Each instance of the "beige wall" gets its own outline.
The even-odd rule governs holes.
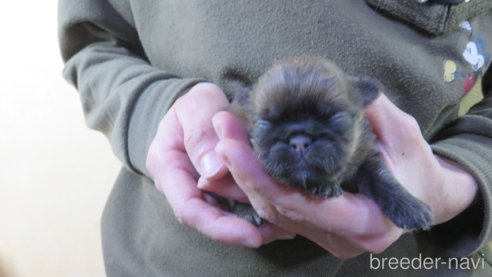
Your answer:
[[[100,239],[100,218],[104,204],[120,166],[103,135],[87,129],[84,122],[77,92],[61,78],[62,62],[58,52],[56,28],[56,0],[40,1],[34,0],[4,2],[0,12],[0,96],[0,276],[40,276],[104,276]]]

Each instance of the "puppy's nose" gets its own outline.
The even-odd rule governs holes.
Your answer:
[[[307,148],[311,145],[312,141],[309,137],[303,135],[299,135],[292,138],[291,139],[289,143],[290,146],[299,153],[302,154],[306,151]]]

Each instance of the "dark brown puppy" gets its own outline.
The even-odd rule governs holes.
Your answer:
[[[228,109],[239,119],[248,131],[254,148],[266,170],[272,177],[289,186],[295,187],[317,197],[338,197],[345,191],[362,194],[374,200],[380,207],[385,215],[400,228],[409,229],[428,228],[433,219],[428,205],[409,194],[407,190],[398,183],[385,164],[376,145],[376,139],[368,122],[364,117],[364,108],[377,98],[382,88],[377,82],[371,79],[359,79],[348,76],[333,63],[323,59],[305,57],[290,60],[276,64],[261,77],[253,88],[244,91],[236,97]],[[251,206],[215,196],[224,208],[253,223],[260,224],[261,220]]]

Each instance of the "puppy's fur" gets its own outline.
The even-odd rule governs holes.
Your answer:
[[[396,226],[406,229],[425,229],[433,219],[428,206],[408,193],[397,181],[386,166],[379,152],[374,135],[368,122],[364,117],[364,108],[377,98],[383,86],[371,79],[359,79],[348,76],[333,63],[323,59],[303,57],[278,63],[260,77],[253,89],[246,89],[236,97],[228,109],[237,117],[248,131],[254,148],[266,170],[270,175],[282,183],[299,189],[317,197],[338,197],[345,191],[362,194],[372,199],[379,205],[383,212]],[[215,196],[224,208],[255,224],[259,224],[261,220],[251,206]]]

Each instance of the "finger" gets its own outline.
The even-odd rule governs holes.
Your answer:
[[[304,195],[297,190],[278,183],[274,180],[266,173],[253,150],[249,146],[242,142],[230,139],[223,139],[217,145],[216,152],[222,156],[227,166],[236,182],[247,195],[251,203],[260,216],[268,221],[280,226],[287,226],[290,220],[301,222],[308,221],[305,217],[307,214],[306,210],[311,203],[307,203]],[[289,202],[299,204],[292,206],[284,202]]]
[[[271,223],[266,222],[259,226],[258,229],[261,235],[263,240],[262,242],[263,244],[267,244],[276,240],[284,240],[293,239],[296,235],[296,233],[280,227]]]
[[[225,213],[220,209],[212,206],[200,199],[195,198],[188,201],[178,211],[180,222],[197,230],[206,236],[214,240],[230,245],[234,245],[258,248],[262,243],[263,240],[261,235],[256,228],[250,223],[246,221],[229,214]]]
[[[366,251],[362,249],[354,246],[352,242],[341,238],[337,236],[330,233],[321,233],[317,232],[319,233],[308,238],[319,245],[336,257],[341,259],[345,259],[354,258]]]
[[[383,145],[388,145],[387,150],[389,149],[398,150],[399,154],[405,154],[399,146],[406,145],[401,143],[402,139],[413,141],[422,139],[421,131],[417,122],[413,117],[401,110],[395,105],[382,93],[373,103],[366,108],[365,114],[372,127],[373,132],[377,135],[378,139]]]
[[[277,195],[282,198],[284,193],[279,186],[273,184],[274,181],[267,175],[252,148],[240,141],[229,139],[222,139],[217,145],[215,150],[222,158],[231,172],[236,182],[239,186],[249,197],[253,196],[257,199],[263,195],[270,201],[274,201],[272,195]]]
[[[149,171],[154,177],[159,172],[171,168],[179,168],[186,171],[191,176],[195,179],[199,179],[199,174],[192,165],[186,152],[184,145],[183,130],[180,123],[177,119],[174,111],[169,111],[161,121],[156,135],[149,148],[146,165]]]
[[[404,234],[405,230],[394,226],[390,230],[376,234],[369,235],[358,238],[356,244],[359,249],[363,249],[364,251],[376,254],[382,253],[385,250],[397,240],[398,240],[401,235]]]
[[[218,180],[212,180],[204,178],[200,178],[198,181],[197,187],[202,190],[212,192],[227,198],[236,200],[244,203],[248,203],[249,201],[246,195],[237,185],[232,176],[228,175]]]
[[[257,247],[261,245],[263,239],[256,227],[249,223],[234,216],[230,216],[219,209],[206,202],[201,191],[195,185],[196,181],[185,169],[188,165],[184,162],[175,162],[181,159],[180,155],[186,155],[185,153],[177,151],[175,152],[165,153],[162,163],[166,165],[166,169],[156,171],[154,174],[156,185],[166,196],[179,222],[192,228],[217,241],[231,245],[238,245],[250,247]]]
[[[224,196],[244,202],[245,203],[250,201],[245,194],[239,188],[235,183],[231,176],[227,176],[228,180],[224,180],[225,178],[220,179],[219,181],[211,181],[200,177],[200,179],[198,187],[201,188],[200,182],[207,183],[212,183],[210,186],[212,190],[216,190]],[[280,240],[291,239],[295,237],[295,233],[282,228],[269,222],[265,222],[258,226],[258,230],[262,238],[262,243],[266,244],[276,240]],[[232,182],[234,186],[227,188],[222,187],[221,181],[226,182]],[[213,201],[214,205],[220,207],[213,198],[207,202]],[[238,190],[232,193],[226,189],[232,189]]]
[[[224,176],[228,172],[223,162],[220,158],[214,151],[215,146],[218,141],[218,138],[213,127],[211,119],[216,113],[225,109],[228,105],[228,101],[221,89],[214,84],[200,83],[192,88],[187,94],[176,101],[175,108],[176,115],[179,122],[183,129],[184,145],[192,163],[201,176],[207,178],[218,179]]]
[[[394,128],[399,126],[399,118],[403,112],[398,108],[389,100],[385,94],[381,93],[379,97],[365,109],[365,114],[367,119],[372,123],[378,123],[377,125],[373,126],[373,130],[375,133],[379,133],[387,128]]]
[[[250,144],[250,139],[246,129],[245,128],[234,115],[228,112],[225,111],[216,113],[212,120],[215,130],[220,139],[224,139],[227,138],[236,140],[242,142],[246,144]]]
[[[273,241],[278,240],[282,240],[291,239],[295,237],[296,233],[285,229],[278,226],[274,224],[267,222],[263,222],[257,229],[262,238],[262,244],[267,244]],[[206,201],[210,204],[220,209],[221,209],[220,205],[213,197],[208,195],[209,194],[204,194]],[[235,216],[233,213],[229,214],[227,211],[223,213],[233,216]],[[245,201],[248,201],[247,197]]]
[[[249,138],[247,132],[241,124],[231,113],[223,111],[214,115],[212,122],[216,133],[220,139],[225,138],[232,138],[249,144]],[[224,197],[234,199],[243,202],[249,202],[248,198],[237,185],[232,177],[227,175],[218,180],[212,180],[205,178],[200,178],[198,182],[198,186],[200,189],[216,193]]]
[[[337,230],[337,226],[330,227],[326,230],[320,229],[311,229],[312,231],[303,235],[315,242],[336,256],[343,259],[352,258],[359,255],[364,252],[377,253],[381,253],[401,236],[402,229],[397,228],[387,220],[387,228],[383,227],[378,230],[370,230],[366,233],[367,230],[353,226],[349,229],[341,230]],[[338,218],[347,218],[348,216],[339,213]]]
[[[216,114],[212,119],[213,125],[220,139],[233,139],[242,142],[247,145],[250,145],[250,140],[246,129],[233,114],[224,111]],[[285,229],[268,222],[266,222],[258,227],[258,229],[263,238],[263,244],[266,244],[276,240],[293,239],[296,235],[296,233]],[[242,190],[237,185],[231,175],[228,179],[229,184],[235,185],[228,188],[235,191],[239,194],[234,197],[241,196],[241,198],[233,198],[245,202],[249,202],[249,200]],[[224,178],[220,180],[226,179]]]
[[[173,112],[167,114],[161,122],[158,133],[151,145],[147,161],[147,166],[154,177],[156,188],[165,195],[177,218],[180,222],[192,228],[217,241],[232,245],[238,245],[250,247],[259,247],[262,242],[262,237],[255,226],[228,214],[214,207],[207,202],[200,189],[196,188],[196,181],[199,176],[190,161],[183,144],[183,131]]]
[[[294,188],[289,188],[271,179],[269,175],[265,172],[252,149],[243,143],[232,140],[223,140],[217,144],[216,151],[221,154],[237,183],[248,196],[252,204],[261,216],[274,223],[284,226],[278,222],[273,213],[278,212],[294,221],[312,225],[335,232],[358,232],[362,234],[383,232],[392,226],[390,221],[383,216],[380,209],[375,202],[359,194],[352,194],[345,192],[342,196],[335,198],[323,199],[311,197]]]
[[[389,231],[396,229],[394,225],[386,218],[382,214],[378,206],[371,200],[363,196],[346,193],[342,197],[327,199],[313,198],[294,189],[290,189],[272,180],[264,170],[252,149],[243,142],[231,139],[224,139],[216,146],[216,151],[223,156],[228,167],[237,182],[248,195],[253,205],[262,216],[275,223],[301,234],[315,241],[331,252],[342,257],[353,257],[364,251],[380,252],[390,245],[401,233],[388,237],[383,236]],[[353,240],[346,240],[330,234],[338,233],[350,235]]]
[[[314,241],[338,257],[350,258],[358,255],[364,251],[380,252],[386,248],[400,236],[401,230],[397,229],[391,221],[385,217],[375,202],[360,194],[353,194],[345,192],[342,196],[335,198],[323,199],[311,197],[297,190],[278,183],[271,179],[263,169],[253,151],[245,144],[237,141],[225,139],[219,142],[216,148],[217,152],[224,156],[226,164],[240,187],[248,196],[252,204],[260,216],[275,224],[293,232],[300,234]],[[391,236],[384,236],[389,232]]]

